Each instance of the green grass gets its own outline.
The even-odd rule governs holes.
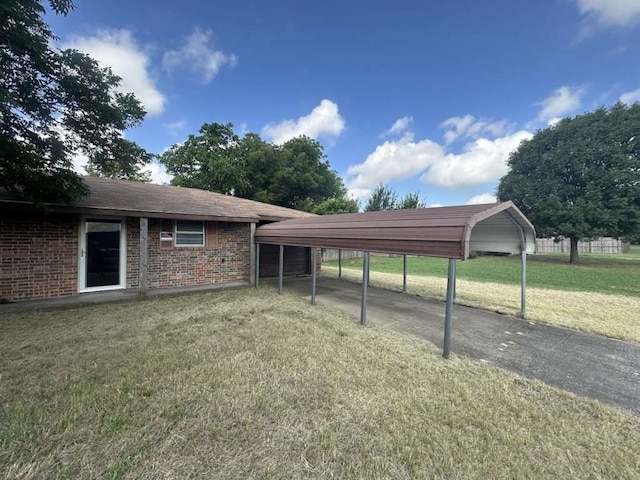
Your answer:
[[[298,479],[302,478],[381,479],[445,478],[474,479],[640,478],[640,419],[632,414],[546,386],[487,364],[456,357],[444,362],[437,347],[423,341],[376,327],[362,328],[354,318],[289,295],[278,296],[270,290],[245,290],[2,315],[0,330],[0,478],[215,478]]]
[[[581,263],[577,265],[568,264],[568,254],[529,255],[527,265],[527,283],[529,287],[569,291],[580,291],[640,297],[640,251],[636,248],[630,254],[612,255],[581,255]],[[459,278],[480,282],[520,285],[521,265],[520,256],[481,256],[473,259],[457,263],[457,274]],[[428,257],[407,257],[407,269],[409,275],[447,278],[447,259]],[[371,271],[402,275],[402,257],[390,257],[382,255],[371,255]],[[362,269],[362,259],[343,260],[343,268]],[[338,261],[326,262],[328,266],[337,267]]]

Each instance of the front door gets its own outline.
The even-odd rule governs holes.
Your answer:
[[[92,219],[87,218],[81,224],[80,278],[80,291],[93,291],[124,288],[126,251],[123,221],[118,220]]]

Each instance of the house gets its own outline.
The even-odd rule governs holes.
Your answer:
[[[13,301],[74,295],[79,293],[119,289],[142,290],[169,287],[185,287],[216,284],[250,283],[254,277],[254,261],[253,236],[257,225],[312,215],[305,212],[195,189],[90,177],[84,177],[91,194],[73,205],[49,204],[43,209],[18,199],[8,192],[0,190],[0,299]],[[310,249],[302,247],[285,247],[285,275],[310,273]],[[265,246],[260,253],[260,277],[278,275],[279,246]]]

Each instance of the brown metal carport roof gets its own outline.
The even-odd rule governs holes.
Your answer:
[[[460,259],[466,259],[472,250],[508,253],[521,253],[521,243],[526,243],[526,250],[533,254],[535,246],[535,231],[533,226],[511,201],[497,204],[470,205],[320,216],[289,220],[262,226],[256,230],[255,241],[261,243],[357,250],[375,252],[408,254]]]
[[[282,294],[283,260],[284,245],[304,246],[313,248],[312,286],[311,303],[315,305],[316,289],[316,248],[321,247],[364,251],[362,283],[361,324],[366,324],[367,289],[369,273],[369,252],[395,253],[404,255],[404,281],[406,286],[406,254],[449,258],[443,356],[448,359],[450,353],[452,322],[452,312],[456,286],[456,259],[468,259],[470,251],[477,251],[522,254],[521,295],[521,316],[526,314],[526,253],[535,253],[535,228],[512,202],[494,204],[471,205],[321,216],[288,220],[258,227],[255,234],[256,257],[260,258],[260,243],[280,245],[279,290]],[[254,285],[258,286],[259,279],[257,274]]]

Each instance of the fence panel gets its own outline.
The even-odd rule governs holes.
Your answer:
[[[327,261],[338,260],[338,249],[322,249],[322,260],[323,262]],[[342,250],[342,259],[361,258],[364,252],[360,251]]]
[[[623,253],[623,244],[621,240],[610,237],[602,237],[591,241],[582,241],[578,242],[578,249],[579,253],[608,254],[619,254]],[[536,248],[538,253],[570,253],[570,239],[565,239],[557,243],[553,238],[538,238],[536,241]]]

